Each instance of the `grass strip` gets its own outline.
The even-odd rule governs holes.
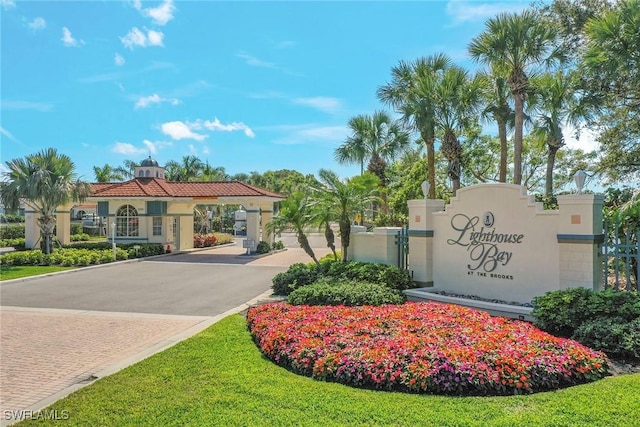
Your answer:
[[[56,421],[65,426],[248,426],[331,426],[348,425],[415,426],[634,426],[640,418],[637,391],[640,387],[640,374],[620,376],[557,391],[524,396],[494,397],[450,397],[361,390],[333,383],[326,383],[295,375],[273,364],[262,355],[252,341],[242,316],[234,314],[188,340],[76,392],[52,405],[47,411],[68,411],[69,419]],[[47,425],[57,422],[40,419],[24,421],[18,426]]]
[[[0,269],[0,281],[1,281],[34,276],[77,268],[77,267],[46,266],[2,266]]]

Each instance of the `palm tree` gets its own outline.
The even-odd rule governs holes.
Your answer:
[[[225,181],[229,180],[229,175],[227,175],[225,168],[221,166],[215,167],[211,166],[208,161],[202,166],[200,175],[198,178],[199,180],[211,182],[214,181]]]
[[[557,36],[555,28],[541,21],[538,14],[531,10],[527,10],[519,14],[515,13],[503,13],[487,21],[485,30],[469,44],[469,52],[474,59],[491,67],[508,73],[508,84],[514,99],[515,115],[514,138],[514,183],[519,185],[522,181],[522,146],[524,115],[524,106],[529,89],[529,79],[528,74],[532,67],[544,63],[550,64],[561,59],[561,49],[553,46]]]
[[[172,160],[166,163],[165,168],[165,176],[168,181],[178,181],[182,182],[191,181],[198,177],[204,168],[204,164],[197,156],[191,155],[183,156],[182,163],[177,162]]]
[[[114,173],[115,173],[123,177],[123,179],[133,179],[135,176],[135,168],[140,167],[140,162],[136,162],[131,160],[124,160],[123,165],[118,167],[114,168]]]
[[[366,149],[366,142],[370,129],[370,121],[368,116],[363,115],[359,115],[349,119],[348,126],[352,134],[345,142],[335,150],[334,156],[336,161],[340,164],[347,164],[358,163],[360,166],[360,173],[364,174],[364,165],[367,154]]]
[[[392,106],[402,117],[403,122],[419,133],[427,149],[428,177],[430,187],[429,198],[435,198],[435,115],[432,94],[437,80],[437,76],[451,65],[451,60],[446,54],[437,54],[425,58],[421,58],[412,63],[400,61],[398,65],[392,68],[392,81],[378,88],[377,95],[381,101]]]
[[[341,180],[335,172],[325,169],[321,169],[318,174],[321,186],[316,189],[316,199],[318,203],[324,206],[330,214],[331,219],[338,221],[340,233],[342,249],[342,260],[347,261],[347,251],[350,241],[351,221],[363,208],[363,207],[380,199],[375,194],[375,190],[358,184],[355,178],[345,181]]]
[[[462,156],[462,147],[458,138],[459,131],[470,125],[475,118],[480,96],[481,79],[476,78],[470,79],[467,71],[457,66],[453,66],[444,71],[433,92],[435,109],[436,127],[442,134],[442,142],[440,150],[448,161],[448,175],[452,181],[454,194],[460,187],[460,183]]]
[[[496,122],[498,129],[498,136],[500,143],[500,151],[499,182],[506,182],[507,176],[508,140],[507,139],[507,128],[513,128],[515,116],[514,111],[509,102],[510,92],[506,76],[494,67],[491,73],[482,72],[478,73],[478,78],[484,81],[482,85],[483,89],[482,94],[485,106],[481,113],[481,117],[486,120],[492,120]]]
[[[8,170],[3,173],[5,179],[0,184],[0,195],[6,207],[12,210],[17,209],[22,201],[31,209],[39,215],[38,223],[43,241],[44,252],[48,254],[53,250],[53,231],[56,224],[56,209],[71,202],[81,202],[90,195],[91,188],[89,184],[79,180],[74,170],[75,166],[69,157],[58,153],[55,148],[50,148],[21,159],[14,159],[6,163]]]
[[[339,163],[349,163],[360,162],[362,176],[364,161],[368,158],[367,170],[380,178],[381,193],[384,199],[386,192],[384,191],[387,183],[386,172],[388,162],[394,160],[400,154],[406,151],[409,144],[409,135],[399,123],[395,121],[385,111],[376,111],[372,116],[366,115],[360,115],[353,118],[349,122],[352,129],[353,135],[349,137],[345,143],[336,149],[336,158]],[[386,200],[383,201],[383,211],[387,210]],[[356,123],[357,127],[352,127],[352,123]],[[347,153],[354,153],[350,158]]]
[[[299,245],[313,260],[317,265],[319,263],[305,233],[308,228],[312,225],[313,211],[313,203],[308,194],[300,191],[294,193],[280,203],[280,209],[278,213],[266,227],[268,232],[277,234],[287,229],[292,228],[296,234]]]
[[[545,73],[532,79],[532,85],[535,89],[534,104],[538,112],[537,116],[534,122],[534,134],[544,140],[548,148],[546,172],[545,195],[550,198],[553,194],[553,174],[556,155],[558,151],[564,144],[564,138],[562,127],[568,125],[575,127],[579,125],[581,119],[586,118],[586,111],[578,95],[578,77],[574,72],[566,73],[560,70],[553,74]]]
[[[96,182],[101,183],[106,183],[116,181],[124,181],[124,175],[118,171],[108,164],[105,164],[103,167],[95,166],[93,168],[96,180]]]

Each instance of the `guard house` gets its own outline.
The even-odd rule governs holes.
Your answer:
[[[265,232],[261,234],[261,228],[271,221],[274,203],[285,198],[281,195],[237,181],[205,182],[174,182],[165,180],[165,172],[155,159],[150,157],[141,162],[140,166],[135,168],[135,177],[129,181],[108,183],[93,183],[91,195],[86,201],[97,203],[97,216],[107,218],[107,235],[110,241],[113,237],[116,243],[159,243],[175,251],[193,248],[194,220],[194,209],[197,204],[216,205],[243,205],[246,211],[247,227],[247,239],[255,243],[253,249],[261,239],[273,244],[271,236]],[[70,242],[69,206],[63,206],[57,209],[57,237],[64,245]],[[34,247],[39,237],[36,214],[32,212],[26,214],[26,247]]]

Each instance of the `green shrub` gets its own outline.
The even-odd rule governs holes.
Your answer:
[[[287,271],[280,273],[273,277],[272,282],[273,283],[272,288],[275,294],[280,295],[289,295],[293,290],[310,284],[316,282],[319,277],[319,269],[315,264],[307,265],[300,263],[295,263]]]
[[[12,239],[0,239],[0,247],[12,247],[16,249],[17,250],[25,250],[25,238],[16,238]]]
[[[640,317],[630,321],[620,317],[607,318],[602,317],[595,319],[586,321],[576,328],[575,332],[572,339],[576,340],[582,344],[595,349],[603,351],[611,357],[625,359],[633,359],[640,360]]]
[[[532,313],[535,318],[535,325],[541,329],[558,336],[569,337],[573,334],[575,328],[590,318],[588,312],[588,300],[593,292],[585,288],[572,288],[570,289],[548,292],[545,295],[536,297],[532,300],[533,306],[533,311]]]
[[[25,238],[25,225],[10,225],[6,226],[0,227],[0,239],[10,239]]]
[[[11,214],[0,214],[0,223],[24,223],[24,219],[25,220],[24,216]]]
[[[72,234],[70,235],[70,239],[72,242],[81,241],[88,241],[91,239],[90,238],[89,234],[83,233],[79,233],[81,234]]]
[[[343,281],[338,281],[333,283],[322,282],[299,288],[290,293],[288,297],[288,302],[293,305],[343,305],[350,306],[396,304],[401,304],[406,301],[406,297],[401,292],[391,289],[384,285],[380,284],[363,282]]]
[[[281,250],[285,247],[283,242],[281,241],[277,241],[273,243],[272,248],[274,250]]]
[[[392,289],[403,290],[413,287],[413,284],[409,275],[406,271],[401,270],[394,266],[376,263],[369,263],[354,261],[348,262],[336,262],[331,264],[327,275],[339,279],[353,280],[361,282],[379,283],[383,284]]]
[[[216,237],[216,245],[220,245],[232,243],[234,242],[234,238],[233,235],[226,233],[219,233],[217,232],[212,234]]]
[[[550,292],[533,299],[533,314],[536,326],[555,335],[566,337],[571,337],[579,326],[588,321],[602,317],[620,317],[629,322],[640,316],[640,295],[636,292],[615,292],[610,290],[595,292],[585,288],[572,288],[568,289]]]
[[[73,235],[82,234],[84,230],[83,225],[81,224],[71,224],[70,230],[70,234]]]
[[[268,242],[264,241],[260,241],[257,246],[255,252],[258,254],[265,254],[270,252],[271,251],[271,247]]]

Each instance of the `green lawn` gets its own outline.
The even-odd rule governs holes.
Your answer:
[[[640,417],[638,394],[640,387],[640,374],[605,379],[598,382],[557,391],[526,396],[500,397],[445,397],[362,390],[333,383],[325,383],[292,374],[266,360],[253,344],[242,316],[234,314],[194,337],[79,391],[56,403],[47,410],[68,411],[69,419],[58,421],[65,426],[99,425],[104,426],[212,426],[280,426],[375,425],[418,426],[636,426]],[[32,425],[48,421],[30,420],[18,425]]]
[[[2,266],[0,269],[0,281],[20,278],[34,276],[49,273],[73,269],[78,267],[45,266]]]

